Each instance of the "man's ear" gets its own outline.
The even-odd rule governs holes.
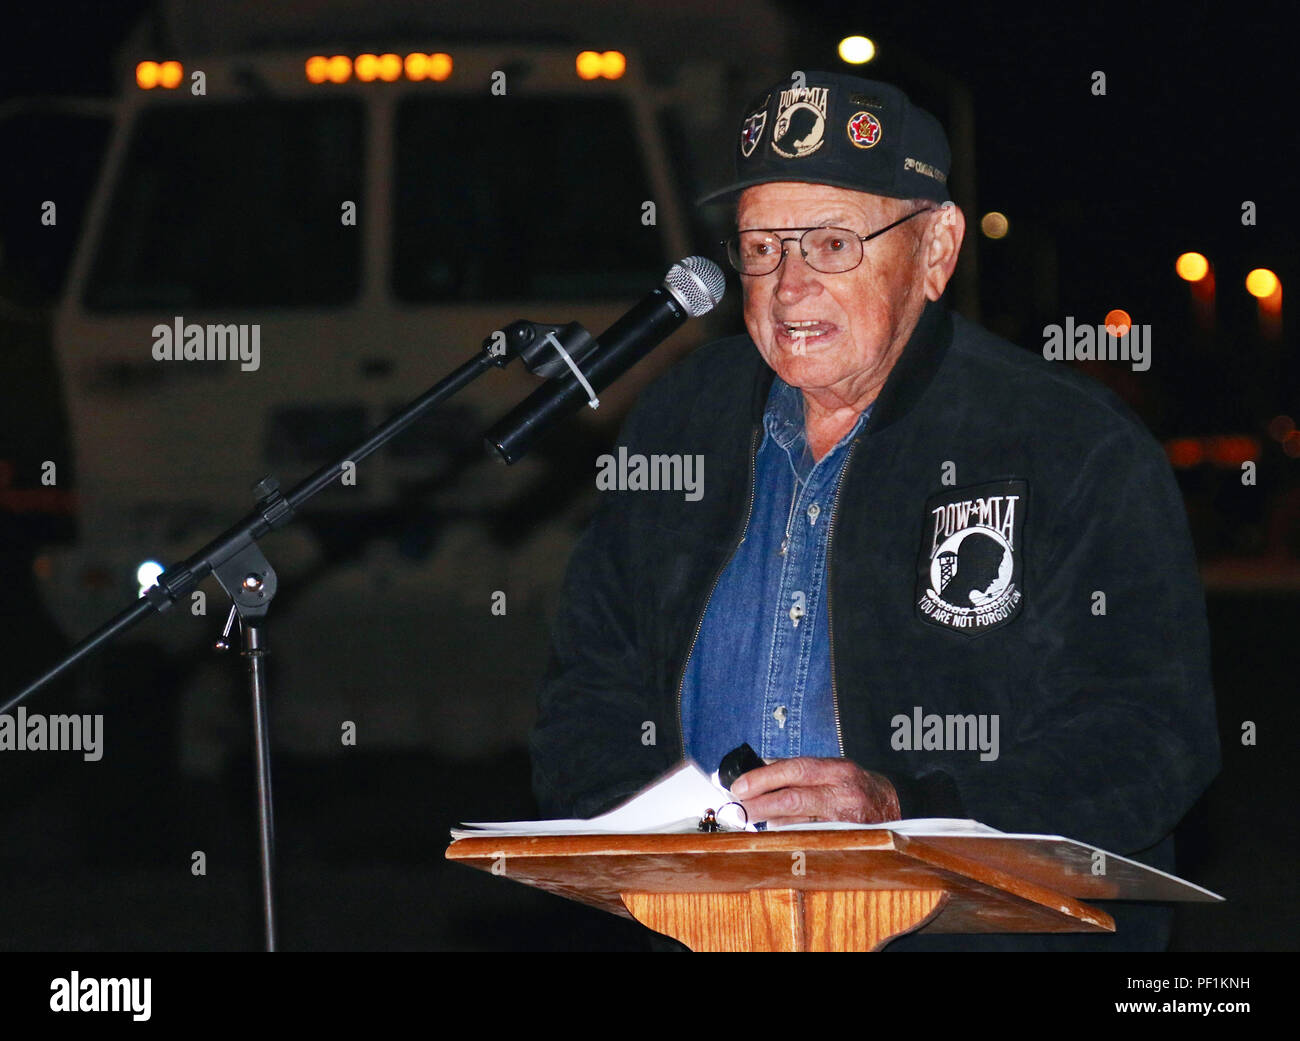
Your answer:
[[[924,248],[924,272],[923,279],[927,298],[932,301],[939,300],[955,268],[963,239],[966,225],[963,212],[953,202],[945,202],[940,208],[937,219],[933,219]]]

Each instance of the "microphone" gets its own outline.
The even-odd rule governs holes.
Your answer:
[[[705,258],[692,255],[671,266],[662,286],[652,291],[597,338],[595,347],[579,367],[594,393],[604,389],[684,323],[687,317],[698,317],[710,312],[723,297],[726,279],[718,265]],[[486,435],[486,444],[510,465],[525,455],[535,439],[561,416],[574,412],[589,399],[587,390],[571,371],[562,378],[555,378],[539,388],[494,425]]]

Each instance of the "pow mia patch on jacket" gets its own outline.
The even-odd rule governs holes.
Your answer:
[[[943,491],[927,500],[917,572],[917,611],[922,621],[969,634],[987,631],[1007,624],[1019,614],[1022,606],[1023,529],[1027,503],[1027,482],[1016,478]]]

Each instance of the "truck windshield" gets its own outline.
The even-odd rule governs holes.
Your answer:
[[[396,296],[410,302],[445,302],[502,299],[619,299],[640,295],[662,279],[668,260],[657,224],[643,219],[645,203],[654,201],[631,110],[617,97],[496,97],[486,94],[474,97],[418,96],[404,99],[397,113],[393,283]]]
[[[84,297],[90,310],[113,311],[157,308],[298,306],[346,303],[354,297],[360,284],[360,229],[342,224],[342,203],[361,200],[364,108],[356,98],[321,99],[161,104],[142,111],[118,182]]]

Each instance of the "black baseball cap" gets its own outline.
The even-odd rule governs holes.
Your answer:
[[[911,103],[904,91],[890,84],[837,73],[810,71],[782,80],[756,96],[746,110],[736,142],[736,181],[698,200],[700,205],[724,200],[753,185],[779,181],[818,183],[895,198],[924,198],[939,202],[950,200],[947,183],[952,155],[944,129],[933,115]]]

